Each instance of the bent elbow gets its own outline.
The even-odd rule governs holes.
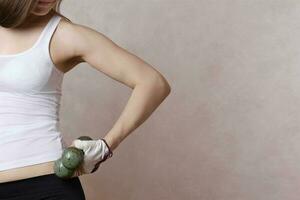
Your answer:
[[[157,75],[156,80],[155,78],[155,83],[162,92],[165,95],[163,96],[167,96],[169,95],[171,91],[171,87],[167,80],[166,79],[166,78],[161,75]]]

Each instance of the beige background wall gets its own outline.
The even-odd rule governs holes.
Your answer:
[[[169,96],[146,122],[132,133],[116,150],[113,158],[104,163],[96,174],[83,176],[80,178],[88,199],[123,200],[263,200],[298,200],[300,193],[300,29],[300,2],[296,0],[91,0],[87,1],[65,0],[62,6],[62,13],[75,22],[88,26],[101,32],[123,47],[150,63],[164,75],[171,85],[172,91]],[[62,131],[68,143],[80,135],[87,134],[95,137],[103,137],[117,119],[131,94],[131,89],[109,78],[86,64],[82,64],[66,74],[63,87],[64,91],[61,114]]]

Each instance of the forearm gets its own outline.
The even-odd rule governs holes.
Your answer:
[[[104,138],[107,142],[113,151],[131,132],[132,132],[146,120],[168,95],[170,92],[170,87],[166,81],[162,78],[155,79],[149,80],[136,85],[134,88],[132,93],[125,107],[120,116],[110,131],[106,134]]]

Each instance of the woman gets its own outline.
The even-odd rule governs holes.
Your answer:
[[[100,163],[111,157],[113,152],[121,142],[135,129],[146,120],[170,92],[170,87],[166,80],[160,73],[147,63],[131,53],[120,47],[104,35],[90,28],[72,22],[59,13],[60,0],[0,0],[0,153],[0,199],[70,199],[75,200],[85,198],[78,176],[95,172]],[[53,169],[54,161],[58,159],[66,146],[58,130],[61,89],[64,74],[82,62],[86,62],[99,71],[133,89],[132,95],[120,117],[110,131],[102,138],[89,141],[74,140],[71,145],[84,150],[84,162],[75,172],[72,178],[66,179],[60,179],[54,173]]]

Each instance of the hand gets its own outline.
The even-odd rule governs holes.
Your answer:
[[[107,158],[112,156],[112,152],[110,148],[104,139],[94,140],[81,140],[77,139],[72,142],[71,146],[73,146],[79,149],[82,149],[84,153],[84,159],[82,163],[74,173],[74,176],[79,176],[83,174],[87,174],[95,172],[98,168],[100,164],[100,163],[104,162]]]

